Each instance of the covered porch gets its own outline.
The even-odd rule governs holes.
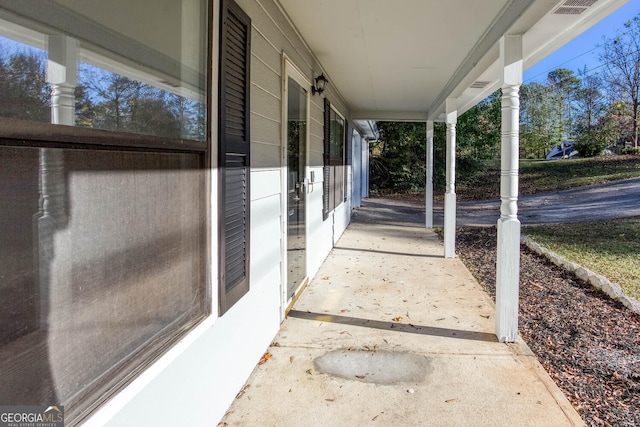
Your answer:
[[[338,3],[330,1],[319,4],[293,0],[280,0],[282,9],[322,66],[322,71],[336,87],[351,110],[351,118],[368,141],[377,139],[375,121],[425,121],[426,125],[425,228],[433,227],[433,167],[434,122],[444,122],[446,126],[446,191],[444,197],[444,258],[455,258],[456,200],[456,124],[459,116],[499,89],[502,93],[501,164],[501,196],[500,216],[496,219],[498,231],[496,283],[497,291],[494,333],[500,342],[513,342],[517,339],[518,315],[520,222],[518,218],[519,110],[519,89],[523,82],[523,72],[625,3],[621,0],[567,0],[556,2],[499,0],[483,2],[482,7],[472,9],[465,1],[440,3],[414,1],[398,4],[392,2],[352,0]]]
[[[509,344],[499,343],[494,334],[495,306],[459,259],[445,259],[441,239],[423,226],[424,214],[413,206],[396,201],[369,198],[354,214],[353,220],[307,289],[294,306],[267,352],[234,401],[220,425],[309,425],[389,425],[562,426],[583,425],[580,418],[522,340]]]

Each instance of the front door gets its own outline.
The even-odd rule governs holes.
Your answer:
[[[306,184],[305,180],[307,133],[307,90],[291,77],[287,77],[287,84],[287,230],[287,302],[291,301],[295,294],[307,277],[306,266]]]

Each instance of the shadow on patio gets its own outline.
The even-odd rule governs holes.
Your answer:
[[[444,259],[442,243],[432,231],[424,228],[424,212],[399,202],[376,199],[367,201],[354,213],[353,221],[286,319],[268,352],[273,355],[265,364],[258,365],[224,418],[222,425],[299,426],[422,425],[445,426],[543,426],[582,425],[582,421],[536,360],[524,343],[504,344],[497,342],[494,333],[495,308],[489,298],[458,259]]]

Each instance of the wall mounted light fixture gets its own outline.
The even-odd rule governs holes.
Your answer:
[[[318,77],[315,78],[315,85],[312,85],[311,90],[312,88],[312,93],[313,95],[317,94],[321,95],[324,91],[328,82],[328,81],[322,72]]]

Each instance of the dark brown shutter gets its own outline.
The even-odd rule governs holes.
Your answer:
[[[352,148],[351,133],[349,130],[349,122],[345,120],[344,132],[345,132],[344,138],[345,142],[345,152],[344,171],[344,183],[343,181],[344,189],[344,202],[346,202],[348,198],[347,191],[348,193],[348,181],[349,167],[352,163]]]
[[[323,165],[323,220],[327,219],[329,212],[330,182],[330,112],[331,110],[330,103],[327,98],[324,98],[324,142]]]
[[[249,237],[250,199],[249,195],[250,173],[250,145],[249,128],[250,107],[249,103],[250,73],[250,41],[251,21],[247,14],[232,0],[223,0],[221,6],[219,109],[219,120],[220,222],[220,314],[224,313],[249,290]]]

